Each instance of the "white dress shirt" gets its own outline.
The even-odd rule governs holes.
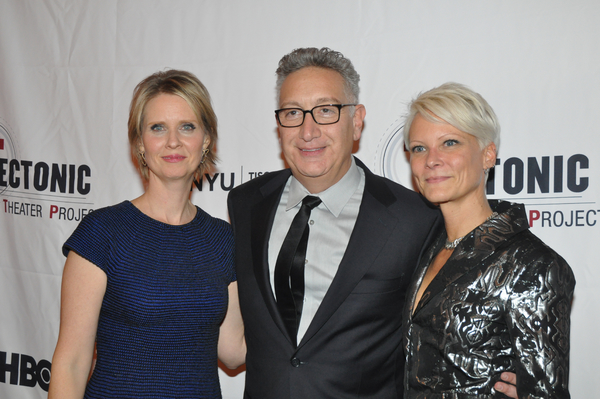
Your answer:
[[[357,218],[364,190],[365,182],[364,171],[356,165],[352,156],[352,164],[348,171],[340,181],[321,193],[311,194],[297,179],[292,176],[287,181],[276,212],[269,242],[268,259],[271,285],[274,294],[274,281],[275,267],[278,255],[293,219],[299,210],[303,199],[307,195],[318,196],[323,202],[312,210],[309,221],[310,230],[306,255],[305,272],[305,294],[302,314],[297,337],[298,343],[302,339],[319,307],[337,271],[346,249]]]

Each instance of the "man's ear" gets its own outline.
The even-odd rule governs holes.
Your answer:
[[[363,104],[359,104],[355,106],[353,121],[354,130],[353,135],[353,140],[356,141],[360,139],[364,125],[364,120],[366,116],[366,109]]]

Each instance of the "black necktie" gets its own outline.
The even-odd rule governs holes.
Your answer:
[[[276,263],[274,281],[278,308],[292,341],[296,345],[298,327],[300,322],[304,297],[304,268],[309,230],[308,221],[312,209],[321,204],[321,199],[313,196],[307,196],[303,199],[301,209],[294,218],[280,250]]]

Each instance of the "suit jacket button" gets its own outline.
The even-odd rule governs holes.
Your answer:
[[[293,367],[300,367],[301,363],[301,362],[298,358],[294,357],[295,358],[292,358],[290,362]]]

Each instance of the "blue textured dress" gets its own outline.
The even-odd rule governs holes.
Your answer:
[[[97,266],[107,274],[107,286],[100,313],[97,334],[97,363],[86,389],[85,398],[221,398],[217,366],[217,344],[219,327],[227,308],[229,283],[235,280],[233,261],[234,244],[231,228],[225,221],[214,218],[198,208],[195,218],[187,224],[175,226],[162,223],[145,215],[130,202],[126,201],[117,205],[96,210],[85,217],[62,248],[66,256],[71,249]]]

